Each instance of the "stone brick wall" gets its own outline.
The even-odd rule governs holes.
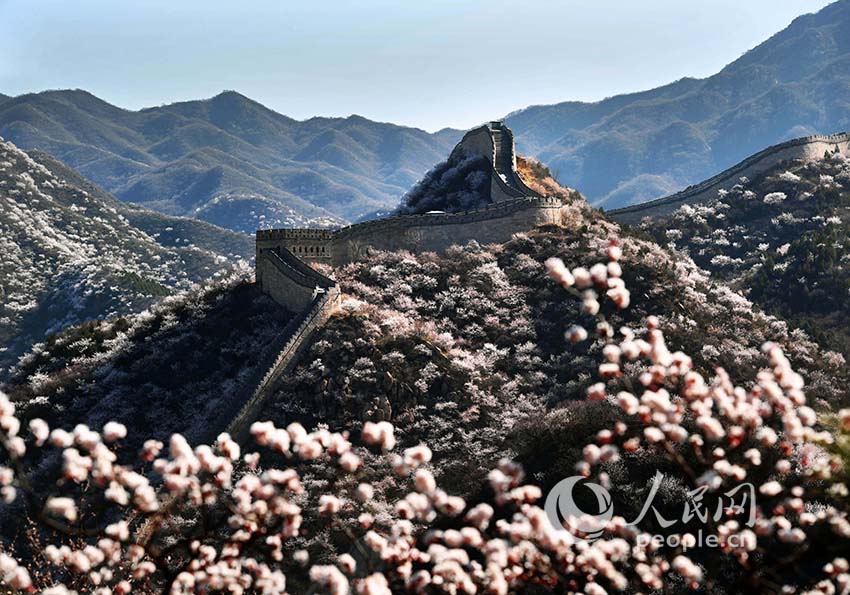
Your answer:
[[[289,265],[307,274],[316,273],[303,262],[324,262],[337,267],[366,257],[370,249],[386,251],[408,250],[412,252],[442,251],[454,244],[463,244],[473,239],[483,244],[506,242],[515,232],[529,230],[542,224],[561,223],[562,204],[558,198],[536,197],[508,198],[478,210],[456,213],[439,213],[397,216],[363,222],[334,231],[322,230],[262,230],[257,232],[257,281],[263,290],[288,307],[294,303],[301,303],[321,277],[299,282],[301,287],[287,288],[289,279],[293,278],[294,272],[284,271],[282,276],[271,276],[279,266],[276,259],[267,255],[271,252],[285,253],[280,249],[291,250],[294,241],[307,241],[302,238],[292,239],[297,235],[318,231],[314,237],[308,237],[319,248],[312,252],[296,252],[291,255],[298,257]]]
[[[241,395],[237,403],[241,405],[238,410],[230,416],[231,420],[226,429],[234,438],[240,441],[247,439],[251,423],[260,417],[263,406],[275,387],[280,378],[292,369],[298,358],[309,345],[316,330],[328,319],[340,301],[340,290],[335,284],[324,292],[316,295],[307,307],[302,311],[281,331],[280,342],[275,344],[267,353],[262,365],[258,366],[258,374],[245,383],[250,393]]]
[[[258,248],[256,262],[256,280],[261,290],[269,295],[278,303],[292,312],[300,312],[312,302],[319,288],[325,290],[335,286],[335,281],[320,274],[294,255],[284,246],[277,245]]]
[[[795,160],[809,161],[822,158],[827,151],[833,152],[837,150],[846,155],[850,154],[850,132],[828,136],[818,135],[791,140],[768,148],[750,157],[705,181],[672,195],[637,205],[609,211],[610,216],[619,223],[637,224],[645,217],[658,217],[668,215],[684,204],[694,204],[708,201],[716,198],[718,190],[729,189],[739,182],[740,177],[754,178],[783,162]]]
[[[332,242],[333,264],[339,266],[366,257],[370,250],[392,251],[407,250],[416,253],[426,251],[440,252],[452,245],[463,244],[473,239],[482,244],[501,243],[509,240],[515,233],[532,229],[542,224],[561,223],[562,202],[558,199],[540,197],[512,199],[490,205],[484,208],[468,212],[413,215],[374,220],[343,228],[334,235]]]
[[[510,200],[523,197],[537,197],[536,193],[525,185],[516,171],[516,164],[514,138],[510,129],[504,126],[499,122],[491,122],[490,124],[479,127],[468,132],[454,149],[450,158],[459,159],[458,151],[468,155],[474,155],[486,158],[494,169],[490,182],[490,194],[492,201],[497,202]],[[501,136],[502,151],[506,153],[504,160],[508,165],[502,165],[503,155],[497,153],[494,133]],[[500,174],[505,176],[504,180]]]
[[[484,157],[492,164],[494,161],[494,146],[492,138],[487,126],[486,125],[474,129],[466,133],[462,139],[453,150],[449,160],[458,158],[458,153],[462,152],[468,155],[472,155]]]
[[[325,262],[330,263],[332,258],[330,241],[333,234],[333,230],[323,229],[283,229],[261,230],[257,231],[256,238],[257,256],[265,249],[284,247],[300,259],[317,262]]]

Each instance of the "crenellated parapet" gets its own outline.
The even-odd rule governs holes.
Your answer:
[[[262,230],[257,232],[257,258],[258,282],[262,282],[261,261],[271,252],[277,254],[284,250],[300,261],[324,263],[339,266],[367,257],[371,250],[392,251],[405,250],[416,253],[426,251],[440,252],[452,245],[464,244],[473,239],[482,244],[506,242],[517,232],[532,229],[540,225],[561,223],[562,202],[559,198],[537,196],[507,199],[479,209],[455,213],[432,213],[396,216],[378,219],[352,225],[334,231],[324,230]],[[311,236],[306,232],[321,231]]]
[[[380,219],[343,228],[334,237],[332,245],[334,265],[339,265],[365,258],[371,250],[392,251],[406,250],[415,253],[429,251],[440,252],[453,245],[462,245],[471,240],[484,244],[507,242],[517,232],[530,230],[540,225],[552,223],[561,224],[561,210],[563,206],[559,199],[547,197],[528,197],[511,199],[491,204],[484,208],[456,213],[436,213],[402,216]]]
[[[333,236],[333,230],[320,229],[296,228],[294,229],[280,229],[260,230],[256,231],[256,240],[257,256],[263,249],[283,247],[299,258],[307,261],[331,263],[332,259],[331,246],[331,240]]]
[[[258,248],[255,266],[257,284],[261,290],[291,312],[300,312],[320,294],[335,286],[335,281],[323,275],[294,255],[284,246],[269,246],[264,248]]]

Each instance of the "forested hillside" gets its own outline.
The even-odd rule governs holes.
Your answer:
[[[263,416],[284,425],[296,419],[308,427],[326,423],[333,429],[357,427],[365,421],[389,420],[398,425],[403,445],[426,441],[432,446],[439,477],[454,489],[469,492],[497,459],[509,453],[520,457],[546,486],[565,475],[582,444],[610,419],[597,416],[595,404],[583,402],[586,390],[593,382],[603,343],[589,341],[570,343],[571,326],[594,320],[567,292],[551,283],[543,263],[552,256],[589,267],[612,241],[622,246],[624,279],[631,290],[631,305],[622,313],[608,305],[604,313],[615,330],[622,324],[637,324],[656,314],[672,348],[694,354],[696,368],[709,374],[715,365],[723,365],[734,378],[751,377],[762,365],[761,344],[777,340],[807,380],[809,397],[829,410],[849,401],[844,357],[826,350],[781,319],[759,313],[747,299],[704,275],[688,258],[676,258],[656,244],[624,232],[578,200],[571,205],[564,227],[553,226],[523,233],[504,245],[481,246],[471,241],[444,254],[379,253],[334,272],[346,296],[339,312],[321,329],[295,371],[283,381],[276,396],[264,407]],[[168,386],[169,379],[188,353],[194,362],[204,359],[191,346],[199,335],[198,326],[218,327],[205,319],[207,309],[197,309],[190,324],[179,324],[166,303],[155,317],[166,329],[143,341],[131,339],[128,352],[113,352],[107,325],[85,332],[99,338],[81,350],[77,329],[58,335],[55,346],[27,357],[25,367],[9,388],[25,411],[53,411],[54,403],[83,401],[88,404],[73,415],[74,422],[120,414],[138,392],[126,389],[141,382],[158,401],[169,403],[186,389]],[[231,318],[217,331],[231,338],[233,361],[247,363],[248,350],[263,343],[263,337],[242,330],[240,310],[229,308]],[[221,391],[200,390],[212,404],[233,394],[237,384],[224,383]],[[233,303],[232,288],[222,287],[213,292],[215,303]],[[246,318],[257,331],[275,307]],[[195,423],[175,417],[175,431],[183,423],[191,434]],[[151,354],[134,364],[134,348]],[[214,305],[209,315],[220,321]]]
[[[717,278],[748,294],[754,303],[804,329],[824,344],[850,356],[850,240],[850,160],[837,153],[815,162],[784,164],[753,180],[745,180],[707,204],[681,207],[668,218],[646,223],[643,228],[661,243],[669,244],[689,255],[701,267]]]
[[[87,320],[143,310],[157,300],[218,276],[236,266],[245,266],[254,253],[251,238],[195,220],[167,216],[134,206],[125,205],[43,153],[31,156],[6,141],[0,144],[0,246],[4,255],[0,267],[0,346],[0,371],[13,363],[19,355],[50,333]]]

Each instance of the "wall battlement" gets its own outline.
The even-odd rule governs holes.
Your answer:
[[[700,183],[688,187],[674,194],[636,205],[610,211],[609,215],[619,223],[636,224],[646,217],[657,217],[669,214],[684,204],[694,204],[708,201],[716,197],[719,190],[727,190],[739,182],[741,177],[753,178],[784,162],[795,160],[809,161],[820,158],[828,151],[832,152],[837,151],[850,156],[850,133],[846,132],[832,135],[816,135],[794,139],[769,147],[747,158],[733,166]]]
[[[283,239],[302,240],[327,240],[333,235],[334,231],[329,229],[301,228],[288,228],[284,229],[279,229],[257,230],[256,234],[258,239],[274,239],[279,240]]]
[[[461,244],[474,240],[484,243],[501,243],[510,239],[514,233],[549,223],[560,223],[562,203],[558,198],[535,196],[514,198],[496,202],[479,209],[455,213],[433,213],[395,216],[363,222],[334,230],[259,230],[256,235],[257,255],[257,278],[264,291],[273,290],[264,273],[271,266],[277,268],[277,257],[288,254],[303,265],[305,261],[340,266],[366,257],[370,250],[408,250],[412,252],[433,251],[439,252],[454,244]],[[268,255],[270,262],[267,266],[264,261]]]

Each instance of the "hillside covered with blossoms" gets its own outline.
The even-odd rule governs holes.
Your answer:
[[[50,333],[92,319],[139,312],[162,298],[223,274],[238,263],[250,259],[254,248],[249,237],[193,220],[171,217],[122,203],[45,154],[29,155],[8,142],[0,142],[0,249],[4,255],[0,267],[0,346],[0,370],[14,364],[19,355]]]
[[[843,415],[850,398],[845,360],[782,319],[760,312],[747,298],[707,275],[689,259],[613,223],[578,199],[566,208],[564,223],[521,233],[503,245],[482,246],[472,242],[440,254],[378,253],[333,272],[345,293],[343,302],[269,400],[250,432],[264,454],[241,452],[226,433],[204,446],[225,424],[255,351],[285,324],[286,314],[237,280],[163,303],[149,314],[67,331],[26,357],[7,391],[16,415],[36,432],[46,423],[90,448],[92,462],[106,455],[88,429],[102,427],[123,460],[140,450],[146,461],[159,457],[150,480],[115,474],[105,499],[120,508],[128,490],[141,515],[157,518],[170,497],[185,503],[156,524],[135,555],[150,562],[141,573],[104,560],[119,593],[140,584],[155,591],[175,580],[185,594],[229,569],[210,585],[249,584],[266,593],[277,593],[285,582],[293,592],[443,592],[442,584],[459,593],[628,592],[640,584],[682,593],[700,584],[707,593],[735,593],[753,584],[810,584],[803,569],[773,570],[801,541],[829,539],[830,526],[844,538],[850,536],[846,515],[820,483],[805,478],[829,450],[805,444],[827,440],[814,410],[829,420]],[[565,476],[591,474],[609,490],[618,516],[636,518],[659,469],[666,477],[654,500],[660,514],[673,517],[692,488],[707,486],[712,504],[723,501],[717,493],[745,477],[757,481],[760,510],[772,518],[759,528],[761,572],[751,572],[742,555],[757,536],[734,518],[711,530],[744,544],[718,552],[699,547],[683,556],[681,545],[644,553],[635,543],[640,531],[672,535],[678,532],[650,518],[633,531],[612,527],[607,538],[582,547],[544,527],[537,501]],[[47,513],[73,524],[98,499],[76,502],[75,487],[62,484]],[[787,488],[825,504],[820,517],[770,512]],[[841,585],[841,539],[834,545],[800,550],[800,566],[838,564],[832,574]],[[76,550],[70,545],[49,558],[76,585]],[[52,489],[41,474],[52,459],[32,455],[35,491]],[[65,455],[65,469],[75,477],[90,473],[77,454]],[[169,455],[159,454],[167,434],[175,430],[190,438],[172,438]],[[165,473],[162,505],[157,504],[158,473]],[[238,551],[245,538],[252,546],[251,563]],[[206,535],[201,551],[183,536]],[[117,536],[134,525],[109,526]],[[51,444],[68,444],[60,431]],[[190,566],[199,554],[208,561]]]
[[[785,163],[753,180],[745,179],[707,204],[682,206],[668,218],[644,223],[643,228],[661,244],[670,246],[690,256],[698,266],[716,278],[743,292],[760,307],[807,331],[819,341],[846,355],[850,354],[850,264],[848,231],[850,220],[850,161],[842,154],[830,154],[817,161]]]

